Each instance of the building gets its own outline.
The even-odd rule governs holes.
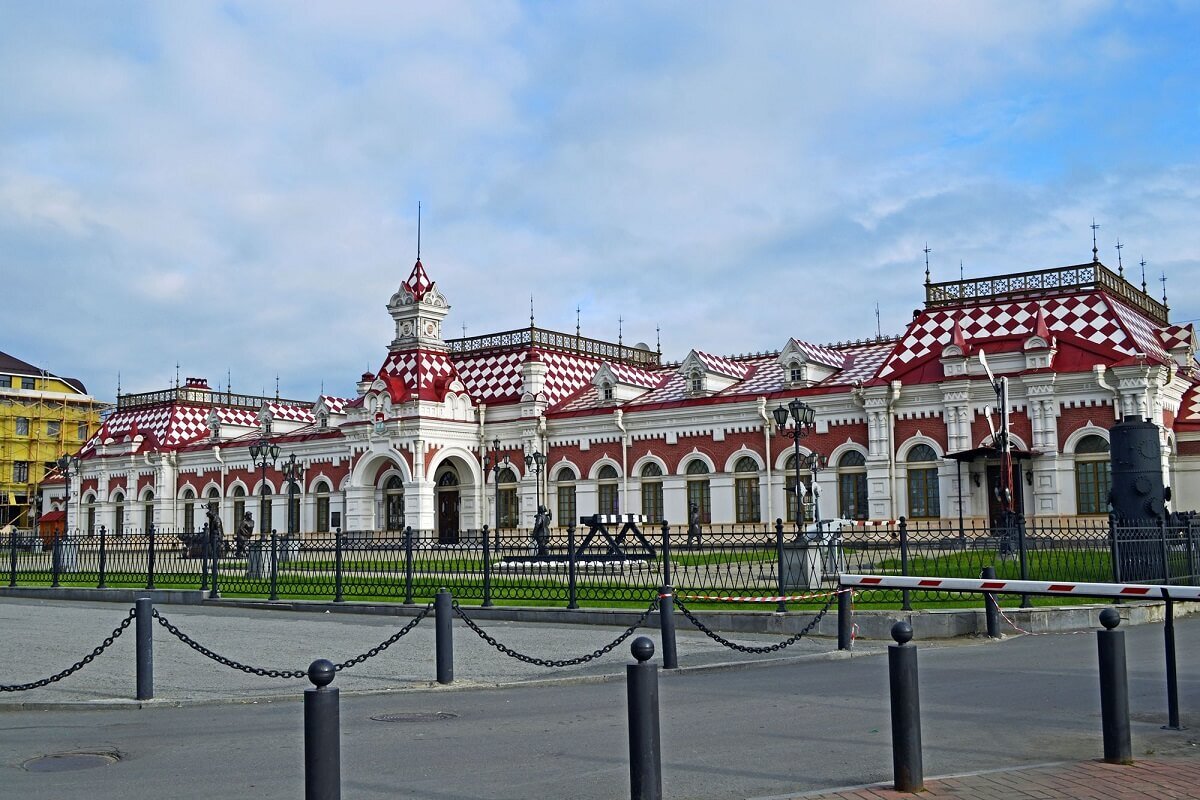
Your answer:
[[[78,379],[57,376],[0,351],[0,501],[0,525],[12,523],[20,527],[31,527],[41,484],[60,456],[77,452],[99,428],[102,405],[92,398]]]
[[[539,501],[552,510],[557,526],[595,512],[632,512],[685,524],[692,504],[704,523],[761,525],[797,516],[794,440],[776,429],[771,411],[799,397],[815,409],[815,426],[800,442],[801,456],[819,452],[825,462],[799,470],[808,515],[816,496],[821,518],[986,520],[999,514],[1000,462],[992,445],[997,395],[982,362],[1009,381],[1015,505],[1030,519],[1105,514],[1108,476],[1107,428],[1122,415],[1144,415],[1162,426],[1159,459],[1179,509],[1194,507],[1200,497],[1200,390],[1194,326],[1170,324],[1167,306],[1095,260],[1081,265],[945,283],[924,282],[925,302],[901,336],[822,345],[791,338],[776,352],[734,357],[693,350],[670,364],[652,349],[529,327],[461,339],[443,339],[441,326],[451,306],[419,260],[386,305],[396,330],[376,373],[363,374],[352,396],[300,401],[214,392],[202,378],[153,393],[126,395],[85,449],[82,476],[72,487],[69,526],[197,528],[211,504],[228,530],[247,510],[281,530],[362,529],[415,529],[421,536],[451,543],[488,525],[529,528]],[[263,436],[280,448],[281,459],[264,464],[250,453]],[[289,499],[283,461],[293,458],[300,474]]]

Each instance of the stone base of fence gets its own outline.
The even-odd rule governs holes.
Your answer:
[[[198,590],[115,588],[103,589],[67,587],[52,588],[48,587],[0,587],[0,598],[21,598],[47,600],[65,600],[132,604],[140,597],[150,597],[154,604],[191,605],[203,604],[207,599],[210,592]]]

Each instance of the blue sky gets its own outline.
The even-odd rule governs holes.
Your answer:
[[[360,371],[379,366],[393,332],[384,305],[411,268],[416,248],[416,205],[423,202],[422,259],[452,305],[447,334],[482,333],[527,325],[531,293],[541,326],[572,331],[579,305],[583,334],[614,339],[622,317],[626,342],[652,342],[660,325],[665,357],[682,358],[691,347],[727,354],[779,348],[790,336],[823,343],[874,335],[877,302],[884,332],[899,332],[921,302],[926,241],[935,280],[1015,271],[1088,262],[1094,216],[1102,261],[1116,267],[1118,237],[1128,273],[1144,257],[1153,294],[1164,271],[1174,321],[1200,318],[1200,55],[1200,4],[1191,2],[625,3],[296,3],[6,3],[0,6],[0,254],[5,290],[5,352],[83,380],[97,397],[112,400],[119,372],[126,392],[162,388],[180,371],[248,392],[273,391],[276,373],[284,396],[349,395]]]

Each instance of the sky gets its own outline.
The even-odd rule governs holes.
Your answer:
[[[379,368],[395,330],[384,305],[413,268],[421,203],[421,260],[451,305],[444,335],[476,335],[528,326],[531,296],[538,327],[573,332],[577,317],[584,336],[662,345],[664,359],[680,360],[693,348],[726,355],[780,349],[790,337],[821,343],[874,336],[900,333],[922,302],[926,246],[933,281],[999,274],[1089,262],[1094,222],[1101,261],[1130,273],[1159,298],[1165,286],[1174,322],[1200,319],[1200,3],[1146,0],[879,2],[320,2],[6,2],[0,5],[0,259],[3,318],[0,349],[52,372],[80,378],[98,399],[167,387],[178,374],[253,393],[312,400],[321,392],[351,397],[360,372]]]

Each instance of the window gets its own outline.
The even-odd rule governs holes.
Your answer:
[[[910,450],[906,459],[908,464],[907,479],[909,516],[913,518],[935,518],[940,516],[940,507],[938,477],[936,465],[938,458],[934,450],[927,445],[921,444],[915,446]]]
[[[804,366],[797,362],[792,362],[789,366],[788,374],[790,383],[795,384],[802,383],[805,379],[805,371]]]
[[[698,511],[700,524],[711,524],[711,503],[710,484],[708,478],[709,470],[706,464],[699,459],[694,459],[686,466],[687,482],[687,495],[690,513],[691,506],[695,505]]]
[[[233,527],[235,531],[245,517],[245,489],[240,485],[234,487],[232,494],[234,499],[233,510]]]
[[[758,467],[757,462],[749,456],[744,456],[737,461],[734,468],[735,476],[735,521],[739,523],[755,523],[761,521]]]
[[[272,503],[272,496],[268,493],[266,483],[262,488],[262,493],[260,497],[259,520],[259,525],[258,530],[261,532],[271,530],[273,526]]]
[[[12,468],[12,481],[15,483],[27,483],[29,478],[29,462],[25,461],[14,461]]]
[[[154,506],[153,504],[154,496],[152,492],[147,492],[143,499],[144,504],[143,511],[143,530],[148,534],[154,525]]]
[[[61,421],[48,421],[46,424],[46,435],[49,437],[58,437],[61,431]]]
[[[21,378],[21,388],[25,390],[35,390],[35,380],[32,378]]]
[[[604,401],[612,401],[614,398],[614,392],[612,384],[608,382],[601,383],[601,396]]]
[[[841,517],[849,519],[866,520],[868,515],[866,466],[865,457],[861,452],[852,450],[845,453],[838,459],[837,468],[839,503],[839,513]]]
[[[315,527],[318,532],[327,533],[330,529],[330,488],[328,484],[322,481],[317,484],[315,489],[316,497],[316,514]]]
[[[618,474],[617,469],[608,463],[600,468],[597,474],[597,513],[604,514],[619,514]]]
[[[96,528],[96,514],[95,497],[90,495],[85,500],[85,511],[87,535],[90,536],[94,535]]]
[[[220,497],[218,489],[214,487],[209,489],[206,495],[207,502],[205,503],[206,511],[210,509],[219,520],[220,510]],[[208,524],[207,521],[201,527]]]
[[[120,536],[124,534],[125,516],[124,494],[118,492],[113,495],[114,511],[114,534]]]
[[[642,513],[647,523],[659,524],[663,518],[663,485],[662,481],[663,471],[657,463],[651,462],[644,465],[641,470],[641,503]]]
[[[516,528],[519,523],[519,503],[516,484],[517,480],[515,473],[510,469],[506,468],[499,471],[496,476],[497,493],[496,497],[498,518],[497,523],[498,528]]]
[[[88,427],[87,423],[79,423],[77,427],[77,432],[76,436],[77,440],[83,441],[87,438],[88,434]]]
[[[15,434],[19,436],[29,436],[29,418],[17,417],[15,420]]]
[[[786,522],[796,522],[798,496],[794,489],[797,481],[796,470],[796,457],[794,453],[787,460],[785,464],[785,484]],[[803,510],[804,509],[803,521],[807,523],[813,521],[813,509],[811,499],[812,475],[810,470],[802,469],[799,477],[802,488],[800,496],[804,498]]]
[[[577,522],[576,516],[577,512],[575,486],[576,475],[570,467],[563,467],[558,470],[555,479],[557,486],[557,518],[562,525],[566,526]]]
[[[404,529],[405,515],[405,500],[402,479],[397,475],[392,475],[386,482],[384,491],[385,501],[385,529],[389,531],[398,531]]]
[[[689,380],[690,391],[694,394],[700,394],[704,392],[705,388],[705,381],[703,372],[697,370],[690,373]]]
[[[1108,496],[1111,483],[1111,467],[1109,455],[1109,443],[1100,435],[1088,435],[1079,441],[1075,449],[1075,465],[1077,514],[1107,514]]]
[[[0,376],[0,388],[12,388],[12,377],[6,375],[4,376]]]
[[[186,488],[183,493],[182,497],[183,505],[183,527],[186,532],[193,532],[195,529],[195,495],[191,488]]]

